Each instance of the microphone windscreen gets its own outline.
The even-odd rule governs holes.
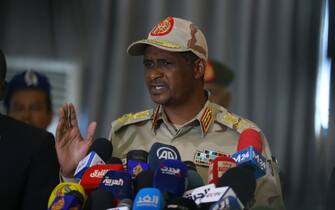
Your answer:
[[[106,209],[115,207],[117,203],[112,193],[99,188],[93,191],[92,191],[87,200],[84,206],[84,210],[106,210]]]
[[[196,210],[198,208],[195,202],[191,199],[186,198],[182,197],[178,197],[170,201],[168,201],[164,209],[167,210]]]
[[[48,209],[48,210],[61,209],[82,209],[83,203],[82,199],[77,197],[77,195],[72,193],[71,192],[73,191],[70,191],[70,192],[64,195],[62,196],[57,196]]]
[[[150,149],[148,159],[148,161],[150,168],[154,170],[158,168],[159,164],[162,160],[172,159],[173,160],[181,160],[180,154],[177,149],[177,148],[171,145],[168,145],[156,142],[157,143],[154,143]]]
[[[162,194],[159,189],[153,188],[142,188],[137,194],[134,200],[133,205],[133,210],[159,210],[163,209],[164,205],[164,199]]]
[[[227,193],[230,188],[228,187],[219,187],[217,188],[216,188],[209,190],[205,196],[200,200],[200,205],[201,209],[209,209],[212,204],[217,202]]]
[[[107,172],[112,170],[121,171],[123,170],[123,168],[122,164],[106,164],[104,165],[95,165],[87,169],[84,173],[80,181],[80,185],[83,186],[83,187],[87,193],[88,193],[97,188],[99,185],[102,179]]]
[[[123,163],[121,159],[116,157],[111,156],[107,161],[106,164],[119,164],[123,165]]]
[[[140,189],[145,188],[151,188],[153,187],[153,183],[154,171],[152,170],[146,170],[148,171],[143,171],[136,176],[133,182],[134,186],[134,193],[136,194]]]
[[[253,199],[256,187],[256,180],[253,173],[249,170],[248,170],[244,168],[236,167],[228,170],[220,179],[218,185],[218,187],[222,187],[226,186],[231,187],[245,207],[247,203]]]
[[[247,128],[249,129],[244,130],[240,135],[237,147],[237,151],[240,151],[250,146],[252,146],[258,153],[262,153],[262,138],[260,132],[257,131],[251,128]]]
[[[120,200],[126,198],[131,198],[131,191],[132,193],[131,185],[132,187],[131,177],[129,173],[128,172],[120,171],[108,171],[104,176],[100,183],[99,188],[112,192],[113,195],[115,199]]]
[[[53,203],[57,196],[63,196],[69,193],[69,192],[76,191],[80,194],[83,199],[85,200],[87,196],[86,195],[84,188],[79,184],[70,182],[65,182],[58,184],[52,191],[49,197],[48,203],[48,207],[50,207],[52,203]],[[78,195],[77,197],[79,197]]]
[[[166,192],[173,198],[181,196],[184,192],[186,188],[186,182],[187,168],[183,162],[179,160],[163,160],[155,171],[154,177],[153,186],[161,190],[161,192],[165,193]]]
[[[79,179],[81,179],[85,171],[90,167],[94,165],[102,164],[106,164],[105,163],[97,153],[93,151],[90,151],[88,155],[84,156],[86,157],[80,161],[77,166],[74,174],[74,178]]]
[[[121,200],[120,201],[117,206],[118,207],[128,207],[128,209],[131,209],[133,201],[131,199],[127,198]]]
[[[222,155],[217,157],[212,161],[210,162],[208,172],[208,183],[213,183],[217,185],[220,178],[225,172],[231,168],[236,167],[236,163],[234,159],[230,157],[225,155]]]
[[[236,162],[238,167],[243,167],[252,171],[253,172],[256,179],[265,175],[266,173],[267,162],[266,159],[251,146],[249,146],[249,147],[237,152],[232,155],[232,157]]]
[[[183,161],[183,162],[187,167],[188,171],[189,170],[197,171],[196,166],[194,163],[195,162],[189,161]]]
[[[148,154],[149,153],[143,150],[132,150],[127,153],[127,160],[131,160],[147,163]]]
[[[102,160],[106,162],[112,155],[113,151],[113,146],[111,142],[108,139],[104,138],[98,138],[94,140],[89,150],[89,152],[93,151],[97,153],[101,158]]]
[[[249,209],[244,207],[241,202],[236,196],[237,195],[224,195],[219,201],[213,204],[208,208],[205,209],[214,210],[240,210]],[[234,192],[233,194],[235,194]]]
[[[129,173],[133,178],[137,176],[137,175],[143,171],[149,170],[149,165],[146,163],[135,160],[127,160],[127,169]]]
[[[206,195],[210,190],[215,189],[215,185],[213,184],[209,184],[193,189],[189,190],[185,192],[184,191],[183,197],[185,198],[192,199],[197,205],[200,204],[201,201]]]
[[[188,170],[187,173],[187,190],[188,190],[200,187],[204,185],[203,179],[202,178],[199,173],[193,170]]]

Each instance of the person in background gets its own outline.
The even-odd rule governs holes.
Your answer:
[[[51,87],[48,78],[44,75],[42,73],[31,70],[27,70],[17,74],[9,81],[8,86],[4,100],[4,105],[6,109],[8,116],[13,117],[13,118],[43,129],[47,129],[52,120],[53,114],[52,107],[52,103],[50,91]]]
[[[0,209],[21,210],[29,210],[34,209],[38,210],[47,209],[48,199],[50,194],[53,189],[59,182],[59,167],[55,148],[55,144],[53,135],[46,131],[32,126],[4,115],[0,114],[0,153],[1,167],[0,180],[2,180],[0,187]],[[0,51],[0,92],[1,100],[5,89],[6,63],[4,54]]]
[[[187,20],[174,17],[167,17],[155,26],[149,33],[147,38],[132,43],[127,50],[128,54],[134,56],[143,56],[144,74],[145,81],[152,101],[156,104],[155,108],[135,113],[127,114],[113,121],[109,137],[113,144],[113,156],[123,158],[132,150],[142,150],[149,151],[152,145],[157,142],[175,146],[179,152],[182,161],[191,161],[195,163],[198,172],[206,184],[208,177],[209,161],[197,161],[197,154],[201,153],[201,157],[207,158],[207,151],[219,152],[227,155],[231,155],[237,152],[237,146],[241,132],[249,128],[255,130],[260,134],[262,143],[261,153],[272,164],[270,147],[262,130],[253,122],[228,111],[223,107],[208,100],[208,95],[204,88],[204,77],[208,53],[206,38],[198,26]],[[84,158],[92,142],[96,127],[96,122],[89,123],[86,139],[81,136],[74,106],[66,104],[60,108],[60,116],[56,132],[56,148],[63,177],[71,178],[80,160]],[[258,179],[254,198],[246,204],[251,207],[265,206],[277,209],[285,209],[277,170],[274,166],[272,171],[268,169],[266,175]]]
[[[234,78],[234,74],[228,66],[213,59],[208,59],[205,71],[204,79],[205,81],[205,89],[209,91],[209,100],[222,106],[228,109],[231,103],[232,95],[230,90],[229,87],[232,82]]]

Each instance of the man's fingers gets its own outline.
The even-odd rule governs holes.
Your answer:
[[[67,113],[67,104],[64,104],[63,106],[59,108],[60,119],[66,119],[65,116],[66,111]]]
[[[92,143],[93,141],[93,137],[96,129],[97,123],[94,121],[89,124],[86,138],[88,141]]]
[[[61,107],[59,110],[60,115],[57,126],[56,131],[56,141],[58,141],[62,140],[62,139],[64,135],[65,122],[64,115],[64,107]]]
[[[69,110],[69,106],[66,102],[59,110],[59,114],[60,114],[56,130],[56,143],[58,147],[62,147],[66,145],[69,142],[65,141],[68,130],[68,124],[67,126],[68,121],[66,117]]]
[[[69,119],[72,127],[78,127],[78,122],[76,112],[73,104],[71,102],[69,105],[69,114],[70,118]]]

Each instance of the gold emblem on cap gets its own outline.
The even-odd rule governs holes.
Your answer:
[[[172,29],[174,25],[174,19],[170,16],[168,17],[160,22],[160,23],[155,26],[150,33],[151,36],[162,36],[168,34]]]
[[[208,133],[207,132],[213,120],[212,110],[211,109],[207,107],[204,112],[202,116],[200,121],[201,123],[202,129],[204,133]]]

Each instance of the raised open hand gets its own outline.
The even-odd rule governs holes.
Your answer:
[[[64,104],[60,109],[60,115],[59,120],[56,131],[56,148],[58,159],[60,165],[61,171],[63,176],[68,177],[73,177],[74,172],[78,164],[86,155],[93,141],[93,136],[95,132],[96,126],[96,122],[91,122],[88,128],[86,139],[82,137],[78,126],[78,122],[75,110],[73,104]]]

